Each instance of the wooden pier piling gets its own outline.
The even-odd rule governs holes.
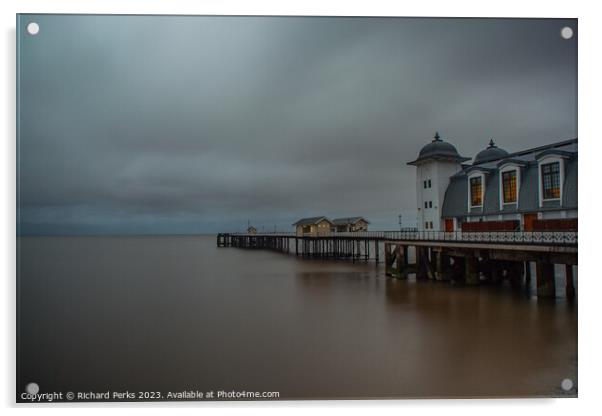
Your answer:
[[[575,297],[575,291],[573,275],[573,270],[572,265],[565,265],[565,272],[566,298],[572,301]]]
[[[480,281],[479,282],[478,264],[478,260],[476,256],[470,256],[465,258],[465,283],[468,285],[478,285]]]
[[[554,274],[554,264],[544,261],[538,261],[536,265],[537,283],[537,294],[538,298],[554,298],[556,295],[555,281]]]

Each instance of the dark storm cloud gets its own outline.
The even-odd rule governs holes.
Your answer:
[[[28,233],[95,232],[209,232],[241,229],[250,218],[258,227],[288,229],[296,217],[315,215],[366,215],[376,228],[394,228],[401,212],[407,225],[415,223],[415,169],[406,165],[438,129],[465,156],[473,156],[493,137],[508,152],[576,136],[576,40],[562,40],[559,30],[567,24],[577,30],[575,20],[296,18],[68,16],[21,16],[22,26],[33,19],[41,24],[38,36],[20,35],[19,189],[21,231]]]

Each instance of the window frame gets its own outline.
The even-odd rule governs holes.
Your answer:
[[[475,208],[483,208],[484,203],[485,185],[485,174],[481,172],[476,172],[469,175],[467,179],[468,193],[468,211]],[[479,178],[481,182],[481,186],[480,205],[472,205],[472,187],[471,183],[473,179],[476,179]]]
[[[521,181],[521,170],[519,165],[512,163],[508,163],[501,166],[498,171],[499,175],[499,200],[500,212],[506,206],[516,205],[517,208],[519,204]],[[504,189],[503,174],[512,171],[516,171],[516,201],[512,202],[504,202]]]
[[[564,158],[556,155],[549,155],[538,160],[538,180],[539,202],[539,206],[543,207],[544,202],[549,202],[558,201],[562,207],[563,195],[563,189],[565,170],[564,162]],[[543,179],[543,166],[558,162],[559,170],[558,176],[559,180],[559,197],[551,198],[544,198]]]
[[[501,172],[503,201],[504,204],[513,204],[517,202],[517,174],[516,170],[510,170],[503,172]],[[509,189],[505,188],[508,184]],[[508,197],[508,200],[505,198]]]
[[[543,201],[557,200],[560,199],[560,190],[561,186],[560,181],[560,161],[552,161],[540,164],[541,173],[541,177],[542,197]],[[549,189],[546,189],[546,178],[549,178],[550,185],[549,190],[550,192],[559,194],[558,196],[546,197],[546,191]],[[543,172],[548,168],[549,166],[549,172]]]

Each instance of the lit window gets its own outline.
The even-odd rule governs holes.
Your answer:
[[[554,162],[541,165],[542,181],[543,199],[556,199],[560,198],[560,162]]]
[[[482,206],[482,177],[475,177],[470,179],[470,194],[471,206]]]
[[[516,170],[504,172],[502,174],[503,198],[503,203],[513,203],[517,201],[517,199]]]

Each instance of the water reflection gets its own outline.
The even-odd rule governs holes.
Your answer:
[[[229,389],[280,392],[282,398],[558,396],[565,394],[559,387],[563,378],[576,380],[577,328],[576,308],[562,301],[539,302],[507,287],[457,287],[445,283],[387,280],[382,269],[371,264],[300,259],[274,252],[216,248],[214,237],[81,237],[73,238],[21,238],[20,386],[35,380],[42,391],[122,389],[127,390]]]

